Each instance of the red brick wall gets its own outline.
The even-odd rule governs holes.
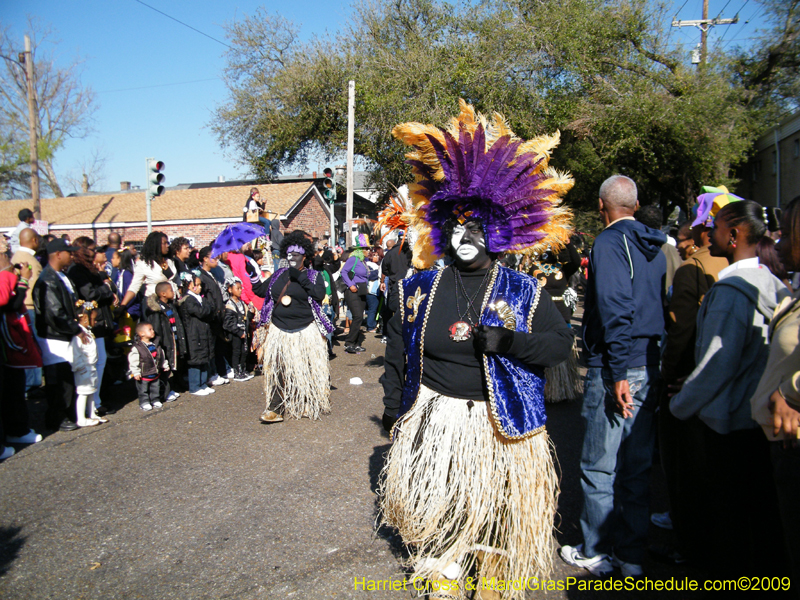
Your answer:
[[[315,238],[321,239],[325,233],[329,232],[330,226],[329,217],[316,198],[310,193],[296,210],[290,215],[288,220],[282,223],[282,229],[291,231],[295,229],[300,229],[308,233]]]

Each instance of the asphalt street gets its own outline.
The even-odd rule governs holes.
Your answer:
[[[389,441],[381,426],[383,345],[372,335],[367,335],[365,354],[349,355],[340,346],[332,363],[332,413],[313,423],[307,419],[266,425],[258,421],[265,404],[261,377],[219,387],[215,394],[201,398],[183,394],[177,401],[148,413],[139,410],[132,384],[116,385],[108,401],[122,407],[105,425],[49,435],[41,443],[24,448],[0,466],[0,598],[26,598],[238,598],[412,598],[413,591],[373,591],[356,587],[356,581],[404,579],[402,544],[392,531],[376,528],[376,482]],[[581,502],[578,465],[581,441],[580,402],[548,405],[548,428],[555,444],[562,477],[556,544],[580,542],[578,519]],[[574,583],[569,591],[529,592],[529,598],[592,598],[649,597],[650,593],[579,591]],[[649,562],[645,567],[651,578],[694,576],[691,572]],[[565,565],[555,556],[553,580],[587,579],[586,572]],[[654,468],[652,508],[658,511],[667,509],[659,470]],[[652,542],[669,542],[671,533],[652,529]],[[41,418],[41,402],[32,404],[35,425]],[[361,386],[349,383],[352,376],[363,379]]]

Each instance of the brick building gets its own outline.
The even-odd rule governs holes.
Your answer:
[[[303,179],[282,181],[266,184],[239,181],[182,185],[170,188],[152,202],[152,229],[164,232],[170,238],[181,236],[191,239],[196,247],[208,245],[226,225],[242,221],[243,207],[252,187],[258,187],[267,208],[279,214],[283,231],[302,229],[321,240],[330,230],[330,211],[320,192],[320,179]],[[50,233],[59,236],[66,233],[73,239],[80,236],[87,236],[96,240],[98,244],[105,244],[109,233],[118,232],[128,241],[143,241],[147,234],[145,191],[138,189],[110,193],[73,195],[65,198],[41,199],[41,219],[48,223]],[[32,208],[32,199],[0,201],[0,231],[9,231],[18,225],[18,212],[23,208]]]

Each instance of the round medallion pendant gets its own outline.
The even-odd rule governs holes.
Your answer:
[[[471,328],[469,324],[463,321],[458,321],[449,326],[450,337],[453,341],[458,342],[467,341],[471,336]]]
[[[292,301],[291,297],[284,295],[281,299],[281,304],[288,307],[291,303]]]

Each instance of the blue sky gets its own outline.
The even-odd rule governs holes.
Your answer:
[[[167,185],[212,181],[223,175],[228,180],[241,177],[247,171],[225,155],[208,126],[214,107],[226,101],[227,90],[219,77],[224,67],[225,47],[132,0],[86,0],[77,3],[64,0],[0,0],[0,21],[22,45],[29,15],[34,16],[53,29],[53,38],[61,41],[54,52],[66,63],[76,56],[83,59],[82,82],[94,89],[99,107],[95,114],[94,133],[86,140],[71,140],[57,156],[56,167],[66,194],[72,191],[65,183],[66,174],[80,175],[79,164],[97,148],[107,159],[99,189],[116,190],[122,180],[144,186],[146,157],[150,156],[166,162]],[[262,5],[301,26],[301,37],[306,39],[326,32],[334,33],[348,21],[350,4],[309,0],[292,2],[177,0],[143,0],[150,5],[219,40],[226,41],[223,24],[253,13]],[[757,31],[761,6],[754,0],[710,0],[710,17],[724,9],[724,17],[731,17],[740,9],[740,24],[712,29],[711,43],[722,37],[723,43],[746,44]],[[674,7],[681,19],[700,19],[701,0],[676,0]],[[700,40],[697,28],[674,29],[673,38],[689,48]],[[755,14],[757,18],[749,24],[744,22]],[[309,169],[323,166],[312,164]]]

